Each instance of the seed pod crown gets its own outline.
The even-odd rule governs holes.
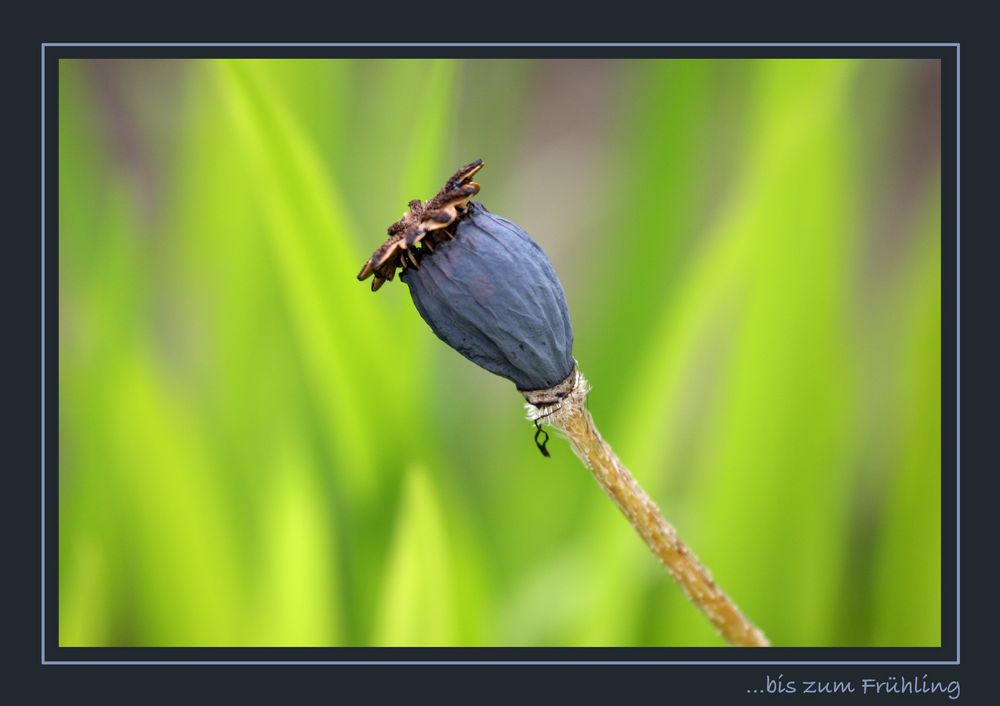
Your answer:
[[[393,279],[397,269],[405,269],[411,265],[418,267],[424,248],[432,252],[436,243],[454,237],[453,226],[464,210],[468,200],[479,192],[480,186],[471,179],[485,164],[479,159],[458,170],[446,183],[436,196],[426,203],[416,199],[409,201],[409,210],[388,228],[388,239],[378,248],[364,265],[356,278],[363,281],[373,274],[372,291],[377,291],[385,281]]]

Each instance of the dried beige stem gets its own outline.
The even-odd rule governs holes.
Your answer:
[[[589,385],[577,368],[564,382],[548,390],[524,392],[530,419],[550,424],[568,438],[576,454],[592,472],[597,482],[625,515],[650,549],[666,567],[691,601],[704,613],[720,633],[730,644],[738,646],[769,646],[769,642],[762,632],[753,626],[715,582],[708,571],[678,537],[675,528],[668,522],[600,435],[586,406]]]

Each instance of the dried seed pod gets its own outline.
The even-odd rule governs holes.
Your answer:
[[[548,388],[563,380],[572,372],[574,364],[572,353],[573,334],[563,289],[548,258],[539,246],[518,226],[490,212],[480,204],[472,202],[458,223],[455,239],[442,243],[433,256],[425,257],[419,270],[409,270],[401,275],[420,314],[440,338],[463,355],[487,370],[511,380],[522,391]]]
[[[415,199],[401,220],[389,227],[389,238],[368,260],[357,277],[362,280],[374,274],[373,291],[392,278],[399,267],[419,313],[442,340],[478,365],[515,383],[528,401],[529,417],[535,424],[535,442],[543,455],[548,456],[542,421],[560,430],[569,439],[573,449],[648,546],[681,585],[688,596],[732,645],[768,646],[767,638],[745,618],[686,546],[599,433],[585,404],[589,386],[572,357],[573,334],[563,289],[545,253],[521,228],[468,200],[480,190],[470,178],[484,166],[480,159],[460,169],[427,205]]]
[[[572,353],[573,334],[563,288],[545,252],[517,225],[488,211],[482,204],[467,201],[480,187],[469,179],[483,166],[481,160],[462,168],[448,181],[440,193],[424,207],[416,200],[402,219],[390,227],[390,239],[377,250],[359,274],[359,279],[376,274],[376,290],[383,280],[393,278],[397,264],[405,269],[401,275],[421,316],[442,340],[479,366],[513,381],[520,391],[547,389],[566,379],[575,369]],[[423,230],[419,237],[411,235],[410,241],[422,243],[420,249],[407,245],[407,234]],[[443,223],[440,228],[428,229],[428,223]]]

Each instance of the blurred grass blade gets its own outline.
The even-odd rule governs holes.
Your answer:
[[[302,456],[304,444],[288,441],[281,444],[275,469],[271,475],[271,487],[265,492],[268,502],[262,513],[262,525],[268,529],[262,538],[264,546],[260,563],[260,591],[256,612],[258,629],[248,640],[253,644],[287,646],[330,646],[344,643],[338,612],[343,603],[339,595],[337,578],[334,572],[337,565],[337,538],[327,517],[330,509],[323,503],[310,471],[310,461]]]
[[[456,644],[457,631],[451,551],[447,537],[443,512],[433,485],[425,472],[417,466],[407,472],[391,551],[381,584],[382,588],[373,644],[388,646],[446,646]]]
[[[255,186],[268,237],[309,376],[316,384],[315,400],[325,414],[332,452],[345,468],[354,469],[342,477],[359,498],[371,493],[373,476],[372,458],[367,449],[373,448],[375,431],[367,420],[378,417],[376,401],[389,393],[381,377],[371,376],[363,381],[351,371],[363,362],[374,369],[390,367],[383,348],[376,345],[381,317],[368,298],[359,297],[355,273],[363,259],[346,233],[351,220],[289,116],[285,115],[279,102],[273,101],[254,73],[238,61],[220,62],[221,82],[229,98],[234,123],[243,140],[243,155]]]
[[[140,351],[124,361],[114,394],[117,404],[113,419],[116,481],[129,501],[128,507],[119,507],[120,520],[129,533],[129,568],[126,580],[133,588],[128,601],[143,627],[140,644],[171,646],[218,646],[240,642],[243,621],[247,620],[245,584],[239,568],[229,504],[225,500],[219,477],[210,472],[212,465],[203,432],[197,424],[197,414],[159,385],[147,357]],[[200,627],[193,634],[188,627],[194,623]],[[131,424],[137,419],[145,420],[141,426]]]
[[[901,350],[905,351],[894,382],[901,395],[896,435],[908,442],[899,446],[893,468],[885,526],[876,547],[875,603],[883,607],[877,614],[873,643],[883,645],[908,644],[930,646],[941,645],[941,488],[941,288],[940,193],[935,183],[925,199],[926,215],[920,220],[924,225],[905,274],[898,286]]]

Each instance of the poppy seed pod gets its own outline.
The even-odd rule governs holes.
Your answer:
[[[374,273],[373,290],[394,275],[396,267],[402,267],[401,279],[408,285],[416,309],[438,337],[467,358],[491,372],[511,380],[521,391],[544,390],[566,380],[575,368],[572,354],[573,334],[563,288],[545,252],[517,225],[488,211],[483,205],[468,201],[480,188],[470,178],[484,165],[480,160],[460,169],[431,202],[410,201],[410,210],[389,229],[390,238],[378,249],[359,274],[361,280]]]
[[[458,220],[456,238],[444,243],[433,256],[422,260],[419,269],[411,268],[401,275],[421,316],[443,341],[480,366],[515,383],[519,390],[538,390],[552,387],[568,377],[574,366],[572,352],[573,334],[563,288],[543,250],[518,226],[490,212],[479,203],[470,203],[463,217]]]
[[[484,165],[479,159],[458,170],[430,202],[410,201],[408,211],[388,228],[388,238],[363,265],[357,279],[372,277],[373,292],[394,278],[398,268],[419,313],[441,340],[488,371],[512,380],[525,398],[528,417],[536,425],[534,440],[543,456],[549,456],[543,422],[563,432],[576,454],[592,472],[596,481],[630,522],[650,550],[665,565],[687,594],[731,644],[765,646],[770,642],[738,610],[686,546],[599,433],[585,404],[590,387],[572,356],[573,333],[562,286],[545,252],[518,226],[469,200],[480,191],[472,178]]]

